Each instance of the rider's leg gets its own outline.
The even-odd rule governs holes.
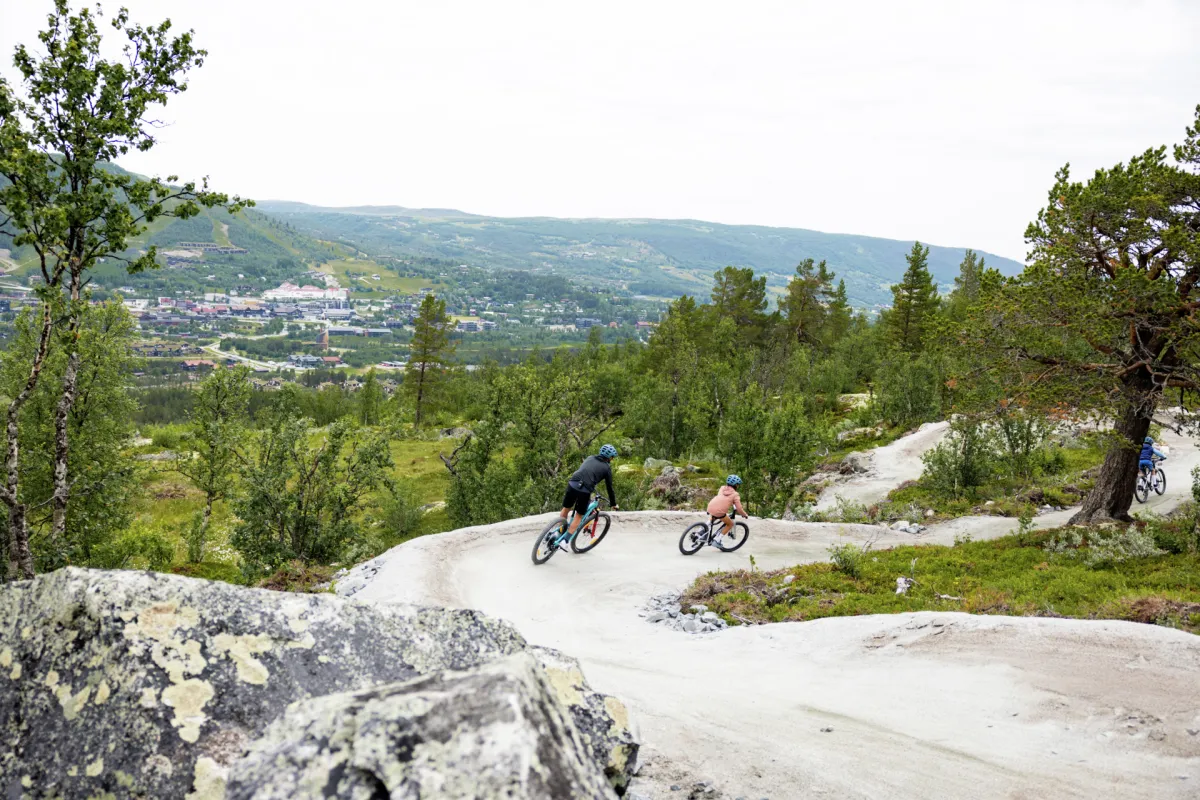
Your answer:
[[[728,514],[721,519],[723,526],[720,536],[729,536],[733,529],[734,525],[733,519]]]

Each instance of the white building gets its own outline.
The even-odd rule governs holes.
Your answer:
[[[263,299],[268,301],[289,302],[298,302],[332,300],[344,301],[348,300],[348,290],[340,288],[322,288],[311,285],[299,286],[285,281],[278,288],[269,290],[263,292]]]

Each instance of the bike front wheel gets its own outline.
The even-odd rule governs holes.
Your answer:
[[[1161,496],[1165,493],[1166,485],[1166,479],[1165,474],[1162,469],[1156,469],[1153,478],[1152,487],[1155,493]]]
[[[725,552],[732,552],[738,550],[748,539],[749,532],[748,527],[744,522],[736,522],[729,538],[718,534],[716,543],[718,548]]]
[[[573,552],[580,554],[585,553],[596,547],[606,535],[611,524],[611,519],[607,513],[599,513],[579,529],[576,535],[572,538],[571,545]]]
[[[679,542],[679,548],[681,553],[685,555],[692,555],[699,551],[707,541],[708,527],[705,523],[695,523],[684,531]]]
[[[1140,503],[1145,503],[1148,499],[1150,488],[1148,478],[1143,475],[1139,475],[1135,487],[1135,499]]]
[[[548,524],[541,533],[535,543],[532,554],[532,560],[535,565],[545,564],[557,550],[557,540],[562,532],[564,524],[563,520],[559,519]]]

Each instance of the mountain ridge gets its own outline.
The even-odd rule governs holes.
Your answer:
[[[542,269],[612,281],[649,295],[706,294],[713,273],[727,265],[748,266],[765,275],[773,292],[783,291],[797,264],[807,258],[825,261],[846,283],[851,302],[861,307],[886,305],[891,299],[888,286],[901,278],[913,241],[760,225],[734,225],[690,219],[513,217],[495,217],[448,209],[421,209],[402,206],[319,206],[291,201],[260,201],[256,208],[314,236],[353,244],[377,255],[417,254],[479,262],[508,269]],[[966,248],[930,245],[930,271],[944,292],[951,287]],[[1019,261],[977,250],[990,264],[1009,276],[1024,268]]]

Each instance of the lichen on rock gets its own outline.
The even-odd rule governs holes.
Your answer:
[[[570,714],[532,654],[514,655],[467,671],[450,671],[366,691],[318,698],[294,705],[252,746],[248,755],[233,766],[226,795],[231,800],[287,800],[295,797],[503,798],[554,800],[561,798],[613,798],[615,794],[571,721]]]
[[[92,571],[70,568],[0,588],[0,795],[23,797],[217,797],[230,762],[292,702],[407,680],[446,669],[467,669],[525,649],[524,641],[510,625],[471,611],[365,605],[327,595],[292,595],[154,573]]]

